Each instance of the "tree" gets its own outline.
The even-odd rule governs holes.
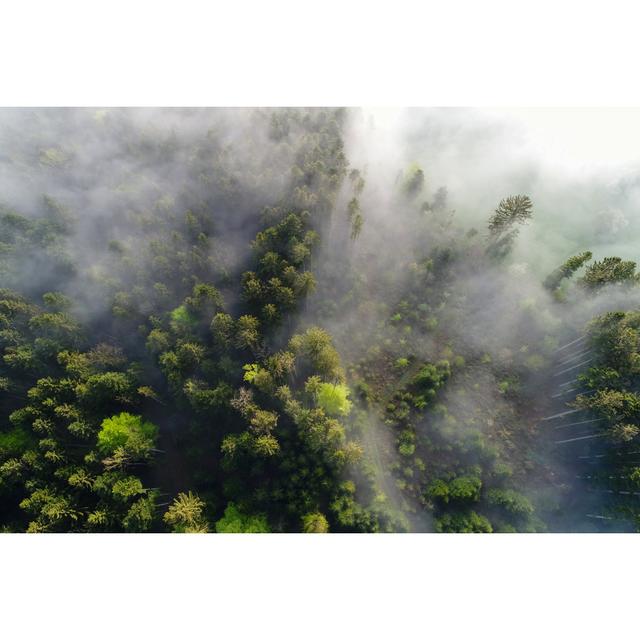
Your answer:
[[[277,439],[271,435],[267,434],[265,435],[260,435],[253,440],[253,449],[258,456],[269,457],[277,455],[280,451],[280,445]]]
[[[362,230],[364,223],[364,219],[361,214],[357,214],[352,220],[352,223],[350,236],[351,240],[355,241],[359,236]]]
[[[170,314],[170,326],[173,331],[179,335],[192,332],[191,331],[195,328],[197,321],[196,319],[186,304],[182,304],[173,310]]]
[[[140,416],[123,412],[103,421],[98,436],[97,448],[104,455],[114,454],[119,449],[130,452],[133,457],[147,457],[153,447],[157,432],[157,427],[150,422],[146,421]]]
[[[83,382],[78,385],[77,390],[78,395],[81,401],[87,405],[95,409],[101,409],[115,402],[122,403],[130,400],[134,391],[134,385],[132,380],[127,374],[119,372],[106,372],[106,373],[91,375]]]
[[[150,494],[135,501],[131,506],[123,519],[123,525],[126,532],[142,532],[149,531],[155,518],[155,495],[151,492]]]
[[[236,326],[235,346],[240,349],[255,349],[257,346],[260,338],[259,329],[259,320],[253,316],[247,315],[243,315],[238,320]]]
[[[633,392],[610,389],[600,389],[594,394],[589,396],[585,395],[578,396],[575,405],[580,408],[589,409],[594,411],[599,415],[613,422],[632,421],[640,418],[640,396]]]
[[[148,336],[146,343],[146,348],[152,353],[160,353],[169,349],[170,345],[170,337],[168,333],[159,329],[152,329]]]
[[[483,482],[479,478],[471,476],[459,476],[450,481],[449,488],[451,499],[463,501],[478,501],[480,497],[480,490]]]
[[[216,522],[216,533],[269,533],[270,531],[265,515],[250,515],[243,512],[233,503],[229,503],[225,510],[223,518]]]
[[[205,347],[197,342],[185,341],[179,341],[175,351],[179,368],[184,371],[194,369],[200,364],[204,357],[206,352]]]
[[[550,274],[548,275],[543,284],[549,291],[555,291],[560,285],[562,281],[573,276],[573,274],[592,258],[592,254],[589,250],[573,256],[564,263]]]
[[[208,526],[203,514],[205,503],[196,494],[195,496],[190,490],[187,494],[180,492],[163,516],[163,520],[171,527],[173,532],[178,533],[206,533],[208,530]]]
[[[423,409],[436,397],[436,393],[445,383],[451,374],[451,370],[450,363],[446,360],[442,360],[435,363],[425,363],[419,370],[411,380],[410,387],[414,392],[413,401],[415,407],[419,409]]]
[[[28,497],[21,501],[20,507],[36,518],[29,523],[28,532],[58,531],[70,528],[79,520],[82,514],[74,505],[69,496],[59,493],[53,488],[46,487],[34,490]]]
[[[607,257],[600,261],[595,262],[587,268],[585,274],[578,282],[587,289],[593,291],[598,289],[607,284],[620,284],[624,283],[637,284],[639,280],[640,275],[635,273],[636,263],[632,261],[624,261],[619,257]]]
[[[116,481],[113,486],[112,489],[113,496],[120,501],[126,502],[131,498],[141,494],[145,493],[145,490],[140,479],[134,476],[127,476]]]
[[[610,430],[610,438],[616,443],[628,443],[637,438],[640,433],[640,427],[633,424],[615,424]]]
[[[529,516],[533,514],[534,508],[529,499],[516,491],[511,489],[501,489],[496,488],[488,490],[487,499],[490,505],[497,506],[514,515],[519,516]]]
[[[211,331],[217,345],[225,349],[230,346],[234,328],[234,323],[233,319],[229,314],[223,313],[218,313],[214,315],[211,324]]]
[[[70,308],[72,304],[71,300],[66,296],[59,292],[48,292],[42,295],[43,302],[46,306],[53,309],[57,311],[64,311]]]
[[[318,405],[329,415],[338,416],[346,416],[350,413],[352,404],[348,399],[350,391],[348,387],[344,384],[320,383],[315,393],[316,401]]]
[[[491,533],[493,530],[491,523],[485,516],[478,514],[474,511],[459,513],[447,513],[438,518],[436,522],[436,531],[440,533]]]
[[[519,231],[516,225],[525,223],[532,218],[532,203],[529,197],[524,195],[508,196],[501,201],[489,220],[489,244],[487,248],[487,253],[494,258],[503,259],[511,250]]]
[[[340,366],[340,356],[333,346],[330,334],[319,327],[310,327],[305,333],[293,336],[290,341],[289,348],[298,358],[306,359],[313,371],[330,380],[341,382],[344,378],[344,373]]]
[[[195,410],[203,413],[221,409],[226,406],[230,399],[232,394],[232,388],[225,382],[221,382],[214,388],[210,388],[204,380],[190,379],[184,385],[183,392]]]
[[[0,206],[0,274],[3,283],[15,284],[25,295],[0,292],[0,508],[0,527],[38,531],[150,531],[158,527],[205,531],[205,506],[199,515],[177,514],[199,498],[188,490],[233,501],[238,513],[228,513],[228,530],[266,530],[271,513],[279,530],[299,530],[304,514],[317,513],[315,528],[325,528],[318,510],[333,504],[343,472],[358,478],[358,492],[350,493],[338,529],[374,530],[380,518],[366,507],[371,491],[359,468],[343,469],[362,455],[362,447],[301,388],[309,376],[318,375],[321,384],[344,384],[344,373],[330,337],[315,349],[312,334],[300,353],[285,349],[295,319],[287,314],[316,287],[311,265],[315,246],[327,227],[349,167],[341,134],[345,116],[342,109],[279,111],[275,134],[283,143],[269,148],[269,156],[255,152],[271,114],[259,111],[246,120],[233,145],[213,113],[211,130],[190,129],[188,136],[143,130],[125,115],[114,112],[88,113],[59,121],[65,136],[64,149],[52,139],[43,157],[57,159],[55,151],[80,148],[82,136],[98,136],[120,158],[130,155],[145,171],[119,176],[106,187],[111,206],[85,217],[92,265],[85,269],[87,247],[74,242],[76,219],[51,199],[33,206],[26,217]],[[152,414],[136,407],[144,407],[180,426],[166,438],[166,448],[179,448],[195,484],[172,503],[161,525],[154,492],[143,483],[158,432],[147,426]],[[71,208],[81,211],[73,194],[91,189],[91,178],[112,168],[112,157],[99,156],[88,173],[77,153],[63,174],[46,162],[49,178],[64,181]],[[227,253],[249,244],[253,234],[251,270],[241,275]],[[25,175],[31,170],[26,138],[17,147],[7,138],[8,154],[23,158]],[[165,491],[172,481],[165,474],[173,455],[152,474]],[[348,197],[360,198],[365,180],[353,174]],[[172,181],[165,168],[185,157],[179,181]],[[232,315],[223,312],[221,290],[231,295]],[[223,221],[229,211],[237,217],[232,229]],[[255,399],[238,390],[243,383],[253,388]],[[239,416],[228,406],[235,390]],[[267,200],[270,204],[277,189],[277,205],[260,210]],[[24,514],[15,508],[26,499]],[[36,153],[36,173],[43,172]],[[280,390],[290,384],[290,396]],[[339,404],[347,406],[346,391]]]
[[[493,215],[489,218],[489,229],[492,235],[497,235],[509,229],[513,224],[526,222],[531,219],[533,206],[529,197],[525,195],[515,195],[501,200]]]
[[[214,310],[222,306],[222,296],[215,286],[207,283],[198,283],[193,286],[192,295],[185,299],[185,304],[188,308],[201,314],[210,317]]]
[[[403,189],[404,193],[410,197],[418,195],[422,191],[425,180],[425,176],[423,171],[417,163],[415,163],[409,167],[404,180]]]
[[[450,488],[447,482],[438,478],[431,481],[426,490],[425,495],[432,500],[439,500],[446,504],[449,502],[450,496]]]
[[[250,419],[250,428],[258,435],[269,435],[273,429],[275,429],[278,419],[278,414],[272,411],[263,410],[256,407],[252,412]]]
[[[356,196],[360,196],[363,191],[365,186],[365,181],[361,174],[359,170],[353,168],[349,173],[349,179],[352,185],[353,191]]]
[[[352,240],[356,240],[361,231],[364,221],[358,199],[355,197],[349,202],[347,210],[349,219],[351,226],[351,232],[350,236]]]
[[[329,533],[329,525],[325,516],[319,512],[311,512],[302,517],[302,529],[304,533]]]

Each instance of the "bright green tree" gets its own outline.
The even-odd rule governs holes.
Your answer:
[[[269,533],[270,531],[265,515],[249,515],[240,510],[234,503],[229,503],[225,510],[223,518],[216,522],[216,533]]]
[[[98,448],[101,453],[107,455],[113,454],[116,450],[120,448],[140,456],[147,454],[153,448],[155,439],[157,435],[157,427],[150,422],[146,421],[140,416],[133,415],[123,411],[118,415],[105,419],[98,434]]]

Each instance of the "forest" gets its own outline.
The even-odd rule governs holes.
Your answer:
[[[482,135],[459,143],[458,114],[412,110],[399,132],[385,126],[385,117],[352,108],[158,109],[1,109],[0,114],[0,528],[1,532],[329,533],[419,532],[460,533],[624,532],[640,530],[640,277],[633,252],[632,225],[623,215],[639,185],[624,177],[615,184],[551,183],[528,165],[523,177],[504,179],[488,170],[495,158],[476,159]],[[448,165],[478,176],[465,184]],[[598,222],[581,214],[591,204]]]

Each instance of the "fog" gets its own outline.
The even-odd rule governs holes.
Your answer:
[[[553,387],[568,377],[553,378],[557,361],[552,349],[582,334],[589,320],[601,312],[637,307],[639,293],[609,287],[594,297],[575,287],[566,287],[566,302],[558,306],[541,284],[547,274],[571,256],[589,249],[596,260],[613,255],[636,261],[640,237],[639,195],[640,161],[640,110],[474,109],[365,109],[352,110],[345,134],[347,159],[367,180],[360,200],[365,222],[356,242],[348,242],[348,223],[343,212],[352,193],[347,186],[335,213],[332,229],[318,257],[317,269],[321,276],[318,296],[310,302],[308,322],[324,313],[329,298],[334,306],[325,323],[337,339],[344,359],[349,362],[367,355],[373,346],[385,343],[390,353],[433,361],[443,356],[442,336],[401,336],[389,325],[390,307],[402,298],[412,264],[424,259],[434,248],[453,242],[472,230],[486,236],[488,218],[501,199],[512,194],[528,194],[533,202],[533,218],[521,228],[510,255],[500,267],[462,259],[448,290],[461,299],[446,318],[446,344],[469,361],[488,356],[497,364],[493,374],[484,370],[473,379],[475,393],[469,394],[470,380],[454,377],[438,399],[449,411],[448,425],[432,415],[416,429],[460,434],[507,412],[533,432],[531,446],[540,457],[547,478],[531,478],[523,489],[541,506],[557,512],[563,497],[575,493],[574,453],[558,452],[556,433],[538,421],[552,407],[564,407],[573,397],[551,398]],[[530,406],[525,413],[497,391],[500,381],[500,366],[514,366],[524,351],[543,357],[522,381]],[[417,164],[426,176],[423,190],[412,200],[400,195],[404,171]],[[560,529],[589,530],[582,512],[561,517]],[[388,438],[375,410],[368,419],[384,443]],[[431,204],[427,219],[420,219],[418,204],[423,201]],[[522,464],[527,452],[512,451],[514,465]],[[386,443],[387,466],[399,460]],[[596,513],[602,505],[594,498],[590,509]],[[415,526],[430,530],[428,519]]]
[[[140,268],[155,268],[143,245],[155,234],[159,236],[181,220],[184,211],[205,212],[217,235],[211,250],[219,272],[242,269],[250,255],[250,241],[260,226],[261,207],[279,200],[287,183],[292,150],[269,139],[269,111],[242,109],[4,109],[0,111],[0,207],[31,218],[45,212],[44,195],[53,199],[73,223],[68,240],[60,250],[68,253],[75,267],[73,279],[60,283],[64,291],[80,302],[75,311],[85,319],[99,317],[108,310],[109,301],[96,283],[115,277],[120,261],[134,260]],[[27,255],[21,272],[31,291],[41,292],[50,288],[46,273],[33,268]],[[227,203],[233,196],[233,208]]]
[[[510,473],[523,473],[522,490],[549,519],[577,492],[572,455],[558,454],[557,437],[541,419],[565,407],[570,398],[551,399],[559,384],[557,348],[582,335],[589,320],[603,311],[637,307],[639,291],[607,286],[595,296],[565,282],[560,303],[543,287],[544,278],[571,256],[589,250],[596,261],[610,255],[636,261],[640,237],[640,110],[476,109],[349,109],[342,133],[347,164],[365,180],[361,191],[350,176],[344,179],[330,220],[317,224],[322,237],[310,264],[318,287],[293,317],[267,339],[269,346],[282,346],[295,330],[318,324],[332,334],[352,388],[394,361],[408,360],[410,369],[426,362],[451,361],[454,371],[427,413],[415,419],[415,439],[436,440],[443,446],[482,434],[492,443],[500,435],[501,454],[510,457]],[[290,182],[296,151],[273,117],[279,110],[245,109],[7,109],[0,111],[0,203],[3,213],[14,211],[31,219],[43,214],[73,222],[66,243],[46,250],[67,257],[73,266],[63,280],[36,254],[16,255],[17,271],[6,272],[4,286],[15,286],[36,296],[54,288],[73,298],[75,314],[90,325],[99,326],[124,282],[135,291],[135,270],[162,271],[161,249],[150,253],[148,243],[164,243],[188,211],[198,211],[214,232],[203,267],[220,285],[229,311],[243,308],[237,280],[252,264],[251,241],[262,227],[263,208],[279,205]],[[397,381],[382,380],[378,400],[358,405],[360,436],[384,501],[409,520],[411,530],[433,530],[433,517],[397,476],[403,462],[397,450],[399,434],[390,429],[384,408],[407,381],[399,374]],[[488,220],[502,199],[520,193],[532,198],[533,217],[520,226],[510,251],[500,262],[487,257]],[[560,519],[559,528],[584,530],[584,506],[582,511]],[[354,234],[347,207],[356,198],[363,215],[362,230]],[[411,192],[406,185],[416,168],[424,173],[424,183]],[[418,309],[425,331],[415,331],[404,320]],[[509,395],[510,370],[520,371],[517,396]],[[194,283],[186,277],[174,285],[182,297]],[[453,461],[462,471],[475,465],[472,461]],[[187,244],[176,251],[190,260]],[[594,497],[594,514],[602,506]],[[510,425],[498,433],[497,423]]]

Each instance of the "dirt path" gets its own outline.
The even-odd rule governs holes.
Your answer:
[[[405,386],[416,374],[424,363],[417,361],[406,370],[393,384],[389,385],[383,396],[375,402],[375,406],[370,413],[368,427],[364,430],[363,443],[368,456],[374,467],[377,485],[396,512],[406,517],[409,523],[410,531],[423,531],[430,526],[426,514],[422,518],[418,518],[415,513],[423,514],[419,504],[410,505],[409,500],[396,485],[391,469],[392,463],[397,457],[393,435],[388,428],[374,412],[383,411],[394,395]]]

